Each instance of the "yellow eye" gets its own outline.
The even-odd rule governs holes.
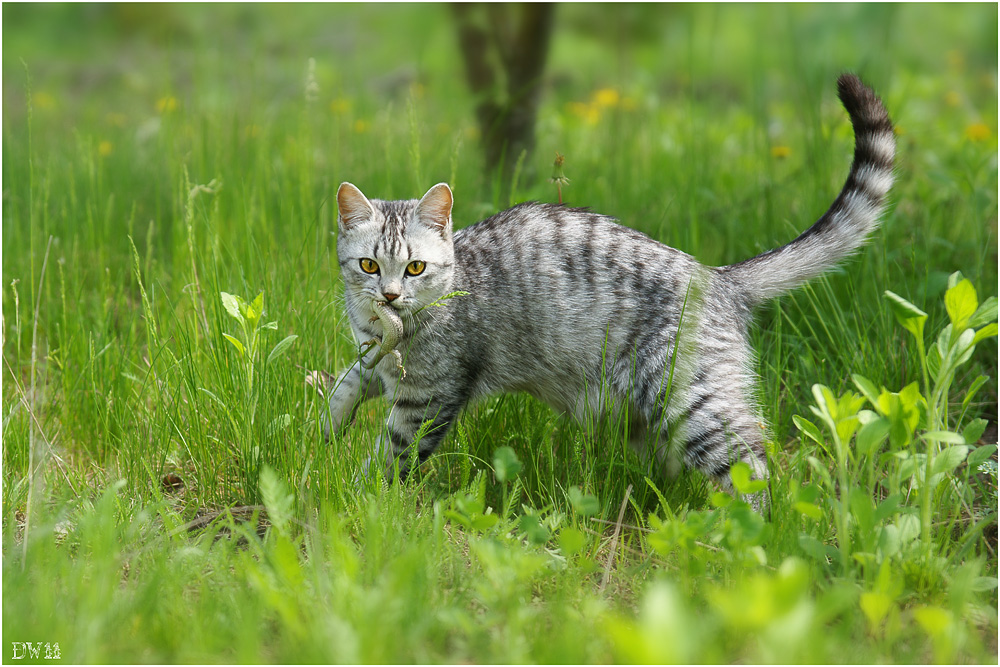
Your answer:
[[[365,273],[372,274],[379,272],[379,267],[377,263],[373,260],[368,258],[361,258],[360,261],[360,266]]]
[[[417,276],[421,274],[425,270],[426,266],[424,262],[420,261],[413,261],[407,265],[406,270],[406,274],[410,276]]]

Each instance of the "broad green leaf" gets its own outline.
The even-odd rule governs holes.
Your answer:
[[[932,345],[927,352],[926,359],[929,376],[936,382],[939,382],[942,358],[938,345]]]
[[[521,464],[514,450],[508,446],[504,446],[497,449],[494,453],[493,461],[495,473],[498,481],[505,482],[512,479],[517,475],[521,468]]]
[[[953,365],[956,367],[965,363],[970,359],[975,348],[975,337],[978,334],[971,329],[966,329],[959,337],[953,352],[954,358]],[[997,325],[991,325],[995,329]]]
[[[571,486],[568,491],[568,497],[571,505],[575,512],[585,517],[595,515],[600,512],[600,503],[597,497],[591,494],[584,494],[578,486]]]
[[[858,453],[866,456],[870,456],[889,434],[890,424],[886,418],[881,417],[862,426],[858,433],[856,440],[855,447]]]
[[[908,451],[903,451],[895,453],[900,459],[899,474],[903,479],[907,479],[916,475],[918,471],[922,474],[925,465],[926,455],[921,453],[915,454]]]
[[[478,531],[487,531],[498,523],[498,516],[494,514],[484,514],[471,517],[468,523],[470,527]]]
[[[873,522],[877,525],[896,513],[902,501],[902,495],[898,493],[889,496],[877,506],[873,515]]]
[[[899,531],[899,537],[903,544],[910,542],[917,538],[920,533],[920,522],[917,516],[910,514],[904,514],[899,517],[895,523],[895,525]]]
[[[874,518],[875,514],[874,500],[868,492],[859,488],[855,488],[850,492],[849,499],[849,503],[851,512],[857,522],[859,532],[867,539],[869,533],[875,526]]]
[[[441,515],[453,523],[456,523],[466,528],[471,528],[471,523],[468,517],[457,511],[450,509],[445,509]]]
[[[824,444],[822,434],[818,427],[810,421],[798,415],[793,415],[793,422],[799,429],[803,433],[818,444]]]
[[[930,441],[955,445],[965,445],[965,440],[961,435],[953,432],[940,430],[941,431],[935,431],[927,432],[921,435],[922,439]]]
[[[223,337],[232,344],[237,350],[241,356],[245,356],[245,352],[243,344],[239,340],[228,334],[222,333]]]
[[[918,385],[915,381],[897,393],[883,391],[878,398],[876,407],[880,413],[888,419],[890,426],[889,434],[891,446],[895,449],[903,447],[911,441],[914,432],[920,422],[921,412],[921,405],[924,399],[920,393]]]
[[[956,445],[945,448],[934,457],[931,468],[931,474],[933,475],[949,473],[959,466],[965,459],[969,451],[969,447],[964,445]]]
[[[961,412],[964,413],[975,396],[976,392],[990,379],[984,375],[980,375],[970,384],[962,403]],[[966,442],[973,442],[982,436],[980,435],[972,439],[966,437]]]
[[[793,508],[801,514],[811,519],[818,520],[822,518],[823,514],[822,510],[816,505],[811,503],[800,501],[798,501],[793,504]]]
[[[991,296],[986,299],[978,308],[969,320],[967,324],[970,328],[978,328],[986,324],[997,321],[998,317],[998,301],[996,297]]]
[[[814,484],[807,484],[807,485],[796,488],[795,496],[796,500],[809,504],[813,504],[818,501],[822,494],[821,489]]]
[[[878,543],[878,550],[884,558],[891,558],[899,553],[901,546],[901,541],[899,535],[899,530],[895,524],[891,524],[884,526],[879,532]]]
[[[581,551],[585,543],[585,535],[579,530],[572,527],[566,527],[561,529],[558,535],[558,540],[560,549],[564,556],[570,557],[575,555]]]
[[[856,374],[852,374],[852,379],[855,385],[874,407],[877,405],[878,397],[880,393],[875,384],[863,376]]]
[[[994,337],[998,335],[998,325],[995,323],[984,326],[975,332],[973,339],[973,345],[977,344],[981,341],[991,337]]]
[[[255,298],[252,303],[246,307],[246,317],[252,327],[260,319],[263,313],[263,304],[264,294],[262,290]]]
[[[244,317],[241,311],[243,303],[240,297],[225,292],[221,292],[221,298],[226,311],[233,317],[241,322],[245,321]]]
[[[949,351],[953,344],[952,337],[952,332],[954,328],[952,324],[947,324],[939,333],[936,340],[936,346],[942,359],[947,359],[949,356]]]
[[[766,483],[762,480],[751,480],[751,470],[747,463],[740,461],[735,464],[731,467],[730,474],[734,488],[739,493],[745,495],[754,494],[766,488]]]
[[[944,300],[949,319],[956,330],[960,330],[967,326],[967,322],[976,311],[978,306],[978,298],[975,289],[970,281],[966,279],[962,280],[946,291]]]
[[[540,522],[537,516],[529,514],[523,514],[519,523],[520,530],[524,531],[527,539],[532,544],[537,545],[546,543],[550,536],[548,531]]]
[[[995,577],[977,577],[972,581],[971,590],[975,592],[988,592],[998,587],[998,579]]]
[[[977,447],[971,451],[967,458],[968,465],[973,468],[977,467],[992,456],[997,450],[997,446],[989,444]]]
[[[272,361],[283,353],[297,339],[297,335],[293,334],[288,336],[278,343],[277,343],[268,356],[266,361],[266,365],[269,365]]]
[[[861,608],[869,624],[869,628],[872,633],[876,633],[886,616],[893,606],[894,602],[891,598],[883,593],[875,592],[867,592],[861,594],[859,602]]]
[[[942,608],[926,606],[914,609],[913,616],[929,635],[933,636],[937,636],[947,631],[952,625],[952,616],[950,612]]]
[[[923,340],[923,334],[924,324],[927,318],[927,314],[923,311],[902,297],[886,289],[884,293],[897,320],[901,325],[919,339]]]
[[[714,507],[723,508],[727,507],[732,504],[733,500],[734,500],[732,496],[723,492],[714,492],[710,498],[710,502]]]
[[[803,552],[804,552],[814,560],[825,563],[829,557],[835,557],[839,554],[831,553],[831,548],[824,544],[816,538],[805,533],[800,533],[798,537],[798,543]]]

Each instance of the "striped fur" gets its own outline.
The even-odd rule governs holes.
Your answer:
[[[403,318],[406,376],[401,378],[392,360],[384,360],[369,372],[356,363],[343,373],[331,398],[326,432],[344,427],[361,401],[384,393],[392,403],[384,432],[370,460],[384,466],[396,461],[405,476],[414,453],[421,462],[434,451],[460,410],[472,399],[500,392],[525,391],[582,420],[627,408],[636,426],[633,445],[669,472],[681,464],[698,469],[728,488],[730,466],[737,461],[747,461],[757,479],[768,476],[748,332],[754,306],[830,269],[860,247],[879,221],[893,177],[894,136],[888,114],[876,95],[851,74],[839,79],[839,96],[851,117],[856,137],[854,161],[844,189],[824,215],[793,242],[732,266],[711,268],[607,217],[586,210],[526,202],[453,234],[451,218],[452,193],[445,184],[436,185],[420,201],[369,201],[354,185],[343,183],[338,194],[338,252],[349,319],[358,341],[380,335],[379,322],[371,322],[370,301],[399,293],[391,303]],[[446,307],[422,307],[456,289],[470,294],[448,300]],[[405,267],[415,259],[427,264],[419,276],[406,276]],[[378,262],[378,274],[366,274],[358,265],[363,257]],[[766,509],[767,495],[751,499],[760,510]],[[424,422],[428,423],[413,452],[413,439]]]

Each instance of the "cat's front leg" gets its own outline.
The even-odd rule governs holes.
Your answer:
[[[461,403],[444,403],[434,400],[428,402],[396,400],[386,420],[384,430],[377,441],[376,450],[364,463],[362,475],[367,477],[371,470],[382,468],[388,480],[394,480],[398,468],[399,480],[405,480],[412,468],[424,462],[438,447],[461,408]]]
[[[321,417],[324,435],[329,440],[331,433],[337,433],[352,422],[358,408],[363,402],[381,395],[383,391],[381,380],[374,371],[362,368],[360,362],[355,362],[338,377],[333,387],[328,408]]]

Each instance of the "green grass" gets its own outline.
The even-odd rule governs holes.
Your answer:
[[[839,71],[855,70],[879,89],[899,129],[898,179],[883,227],[860,256],[835,273],[763,308],[755,336],[765,416],[771,425],[773,509],[767,523],[694,474],[651,480],[627,447],[620,423],[581,426],[520,394],[474,404],[414,482],[358,494],[351,483],[362,449],[376,438],[386,403],[372,401],[343,440],[325,443],[317,419],[322,403],[302,369],[336,371],[357,353],[343,311],[335,258],[335,188],[344,179],[381,198],[418,196],[437,181],[453,184],[457,225],[471,224],[508,204],[481,168],[472,108],[447,11],[438,6],[45,6],[3,5],[3,656],[19,657],[15,642],[56,643],[68,662],[984,662],[997,660],[996,455],[997,339],[985,338],[955,376],[942,428],[959,434],[981,417],[993,426],[964,445],[927,439],[925,423],[867,449],[837,447],[832,431],[853,425],[865,403],[854,373],[893,393],[923,379],[914,337],[900,325],[883,293],[890,289],[925,311],[928,345],[951,319],[944,305],[949,274],[960,270],[985,302],[997,286],[997,16],[992,6],[560,6],[536,151],[519,169],[511,200],[556,201],[549,175],[556,152],[566,155],[564,200],[602,211],[712,265],[734,262],[791,239],[826,209],[847,176],[853,138],[833,85]],[[264,321],[249,382],[246,359],[222,335],[244,336],[219,297],[223,291],[250,300],[264,292]],[[257,506],[198,530],[185,529],[198,516],[235,506]],[[944,474],[924,487],[918,462],[929,451]],[[307,59],[315,57],[319,96],[306,101]],[[816,440],[798,429],[794,416],[816,423]],[[268,363],[269,351],[292,334],[295,342]],[[818,406],[813,384],[832,392]],[[964,406],[979,375],[989,377]]]

